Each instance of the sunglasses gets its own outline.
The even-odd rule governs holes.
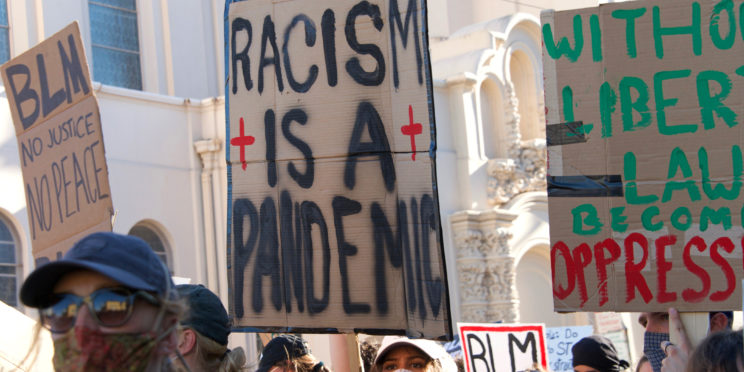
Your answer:
[[[104,288],[96,291],[87,296],[83,297],[67,293],[54,294],[51,306],[41,309],[40,313],[42,325],[54,333],[65,333],[74,326],[78,312],[83,305],[87,305],[89,312],[94,320],[102,327],[115,327],[123,325],[129,320],[133,312],[135,300],[140,298],[153,305],[159,305],[160,301],[152,295],[144,291],[134,291],[124,288]]]

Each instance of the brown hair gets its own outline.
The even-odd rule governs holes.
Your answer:
[[[294,358],[289,360],[289,363],[285,362],[277,364],[281,366],[288,367],[293,370],[297,372],[331,372],[331,370],[311,354],[306,354],[299,357]]]
[[[222,345],[191,328],[196,336],[196,354],[203,370],[223,372],[235,372],[248,370],[245,366],[246,362],[246,358],[244,350],[240,347],[230,350],[226,345]]]
[[[744,359],[744,344],[741,330],[736,331],[724,330],[712,334],[705,338],[695,349],[692,353],[687,364],[686,372],[739,372],[738,366]]]

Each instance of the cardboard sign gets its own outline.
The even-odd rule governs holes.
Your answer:
[[[738,93],[744,85],[744,42],[741,37],[741,1],[656,1],[605,4],[595,8],[542,13],[543,53],[549,154],[548,187],[554,302],[556,311],[665,311],[671,306],[683,311],[716,309],[735,310],[741,301],[738,280],[742,275],[742,216],[744,201],[742,190],[742,149],[744,102]]]
[[[458,323],[458,327],[463,350],[465,368],[469,372],[512,372],[528,370],[533,370],[536,364],[547,369],[547,355],[545,335],[545,328],[543,324],[482,324]]]
[[[226,23],[227,118],[229,194],[228,230],[231,298],[230,309],[238,329],[256,329],[266,332],[343,332],[362,331],[369,334],[403,334],[433,338],[449,338],[451,334],[435,178],[435,139],[426,29],[426,6],[422,0],[332,1],[294,0],[290,1],[252,0],[228,3]]]
[[[90,75],[77,22],[74,22],[38,45],[4,64],[0,68],[17,137],[27,202],[27,210],[34,257],[40,262],[57,259],[80,237],[96,231],[111,231],[112,206],[98,104],[93,93]]]
[[[546,328],[546,333],[548,357],[548,370],[555,372],[573,372],[572,357],[572,353],[571,349],[575,343],[585,337],[592,335],[593,331],[593,326],[575,326],[571,327],[554,327]]]

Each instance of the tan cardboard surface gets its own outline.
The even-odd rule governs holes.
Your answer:
[[[375,334],[405,333],[432,338],[450,337],[449,313],[433,162],[428,151],[433,148],[431,95],[426,82],[430,77],[425,46],[423,2],[413,1],[419,11],[407,15],[408,2],[399,2],[401,28],[389,13],[387,1],[352,3],[338,0],[322,3],[306,0],[287,1],[252,0],[230,4],[229,28],[231,32],[225,57],[230,61],[227,86],[230,147],[228,155],[230,174],[230,280],[234,295],[229,306],[238,328],[278,331],[338,332],[360,330]],[[394,80],[393,44],[396,50],[398,85]],[[246,84],[244,65],[250,72],[250,83]],[[276,54],[272,45],[271,29],[275,32]],[[400,34],[407,35],[405,47]],[[396,34],[391,41],[391,26]]]
[[[77,23],[72,23],[64,29],[25,53],[4,64],[1,69],[17,134],[34,257],[54,260],[65,251],[84,233],[111,229],[112,204],[98,104],[93,92]]]
[[[742,298],[738,284],[742,274],[742,172],[741,161],[743,97],[738,93],[741,83],[744,42],[729,35],[732,26],[738,30],[740,1],[715,3],[688,1],[641,1],[602,5],[596,8],[542,14],[549,152],[549,208],[553,266],[555,310],[569,311],[663,311],[672,305],[683,311],[720,309],[737,310]],[[556,130],[578,120],[584,124],[585,142]],[[563,52],[582,44],[581,53],[561,53],[553,46],[565,37]],[[576,44],[574,21],[580,27],[583,43]],[[589,180],[607,176],[612,182],[604,186]]]

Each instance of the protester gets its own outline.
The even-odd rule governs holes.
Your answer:
[[[741,372],[744,368],[744,344],[742,336],[742,331],[723,330],[709,335],[695,348],[690,357],[685,370],[688,372]]]
[[[661,343],[665,341],[669,341],[669,316],[667,312],[645,312],[640,314],[638,321],[645,328],[644,337],[643,353],[649,361],[652,367],[654,372],[661,372],[662,361],[666,356],[664,351],[661,347]]]
[[[733,320],[733,311],[710,311],[709,314],[709,329],[708,333],[712,333],[725,330],[729,330],[732,328]]]
[[[614,346],[610,340],[600,335],[591,335],[580,340],[572,346],[572,362],[575,372],[617,372],[626,370],[630,365],[627,361],[620,359]]]
[[[176,287],[178,293],[187,303],[189,307],[188,315],[180,324],[178,347],[179,352],[190,371],[214,371],[225,372],[242,371],[246,362],[245,354],[242,348],[238,348],[231,350],[227,347],[230,330],[230,322],[227,312],[218,297],[208,289],[201,285],[184,284]]]
[[[312,354],[306,340],[294,335],[289,334],[278,336],[271,340],[265,346],[256,372],[330,372],[323,362],[318,360]]]
[[[360,342],[359,346],[360,352],[360,356],[363,363],[364,372],[370,372],[373,365],[376,354],[380,344],[372,344],[365,340],[365,341]]]
[[[402,369],[414,372],[457,372],[457,366],[445,349],[433,341],[422,339],[409,339],[405,337],[387,336],[383,340],[376,357],[372,371],[375,372],[392,371]]]
[[[185,307],[178,297],[167,269],[144,241],[138,238],[114,233],[101,232],[92,234],[77,242],[60,260],[41,266],[32,272],[21,286],[20,299],[27,306],[40,309],[41,324],[52,332],[55,352],[53,359],[54,368],[58,371],[91,371],[118,370],[137,371],[170,369],[169,356],[176,351],[177,341],[176,327]]]
[[[639,360],[636,366],[635,372],[653,372],[653,370],[649,361],[647,357],[644,354]]]

